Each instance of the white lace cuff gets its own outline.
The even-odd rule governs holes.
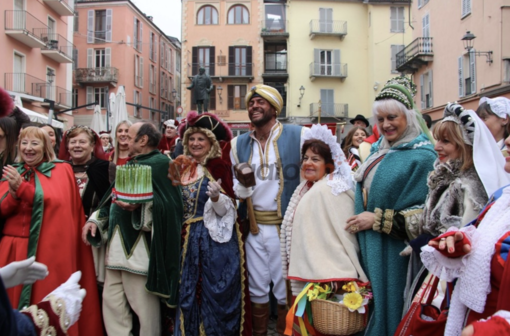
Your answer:
[[[224,243],[230,241],[232,234],[233,228],[236,218],[236,213],[235,208],[229,197],[221,193],[217,202],[212,202],[210,199],[206,202],[204,210],[204,224],[213,240],[219,243]],[[224,215],[219,215],[218,212],[224,212]]]
[[[464,271],[468,259],[470,255],[470,253],[458,258],[452,258],[445,256],[434,248],[428,245],[423,247],[420,256],[425,267],[433,274],[442,280],[450,282],[457,278],[459,278]],[[474,226],[470,226],[460,229],[471,242],[476,229]],[[459,229],[455,227],[450,227],[447,232],[455,231],[459,231]]]

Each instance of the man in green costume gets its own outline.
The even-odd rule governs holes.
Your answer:
[[[97,211],[93,213],[84,227],[82,237],[84,241],[96,246],[107,244],[105,281],[103,295],[103,316],[107,333],[111,335],[130,335],[132,327],[131,309],[138,315],[140,323],[140,335],[159,335],[161,326],[159,299],[163,300],[168,307],[175,307],[178,301],[180,235],[183,212],[182,198],[180,188],[172,185],[167,178],[169,159],[156,149],[162,136],[151,123],[136,123],[129,128],[128,135],[131,160],[126,165],[146,165],[152,167],[152,182],[154,198],[150,203],[138,204],[131,204],[117,200],[112,201],[112,191],[106,194]]]

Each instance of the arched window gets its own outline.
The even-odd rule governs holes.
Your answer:
[[[228,14],[228,24],[249,24],[249,14],[248,10],[245,6],[241,5],[235,5],[230,8]]]
[[[218,24],[218,13],[216,8],[212,6],[208,5],[207,5],[200,8],[197,14],[197,24],[200,25],[214,25]]]

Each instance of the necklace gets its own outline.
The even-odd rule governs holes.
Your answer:
[[[85,170],[84,173],[83,171],[79,177],[77,173],[75,173],[75,177],[77,185],[79,186],[84,182],[86,182],[87,174],[87,173]],[[82,180],[85,179],[85,181]]]

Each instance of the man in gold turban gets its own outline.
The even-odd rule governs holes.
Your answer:
[[[284,102],[279,92],[273,87],[261,84],[253,87],[246,96],[246,103],[250,120],[254,128],[252,132],[242,134],[231,141],[231,160],[233,164],[247,162],[252,166],[255,173],[256,184],[253,188],[246,188],[234,178],[234,190],[240,199],[252,198],[253,208],[257,224],[258,232],[251,231],[247,236],[245,244],[247,264],[249,276],[249,287],[252,304],[253,324],[253,336],[266,335],[269,316],[269,297],[270,283],[273,282],[273,293],[278,303],[277,333],[283,335],[285,327],[286,303],[286,288],[282,273],[282,265],[280,251],[279,228],[291,197],[300,180],[300,146],[303,127],[296,125],[281,124],[276,118],[282,110]],[[239,215],[246,218],[247,213],[246,202],[242,202]]]

